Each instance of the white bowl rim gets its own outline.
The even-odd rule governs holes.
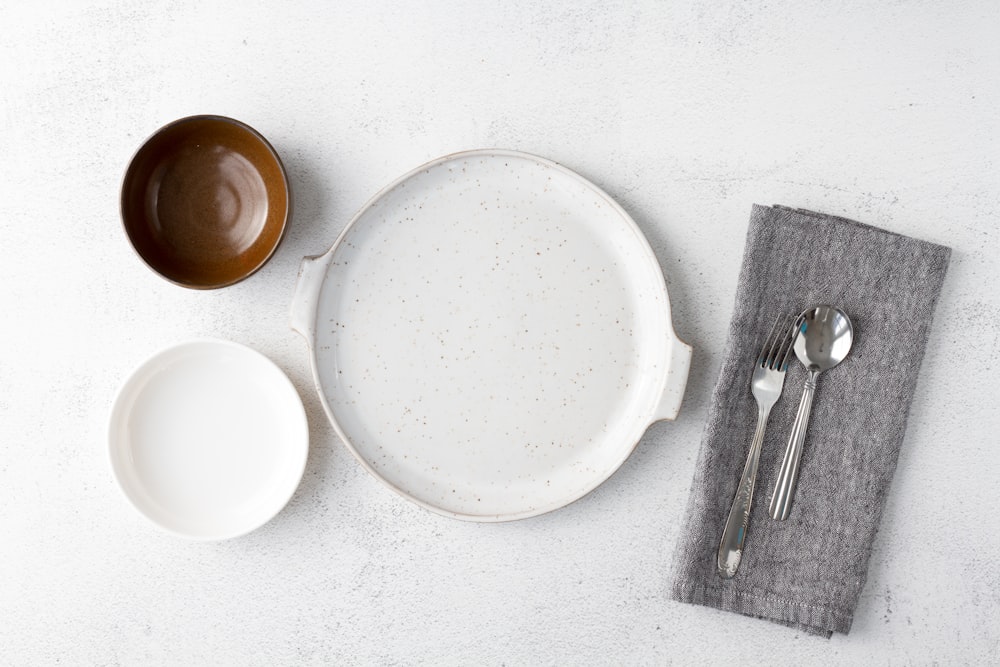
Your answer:
[[[206,336],[188,339],[162,347],[132,367],[118,386],[108,414],[105,437],[107,462],[116,486],[124,499],[142,518],[159,529],[173,536],[192,541],[203,542],[222,541],[241,537],[263,526],[281,512],[297,491],[306,467],[309,451],[309,428],[307,416],[299,393],[285,372],[271,359],[262,353],[246,345],[222,338]],[[116,468],[116,458],[114,438],[114,430],[119,423],[122,402],[130,385],[151,363],[181,348],[191,346],[203,346],[235,349],[262,364],[275,370],[282,380],[281,384],[289,390],[296,399],[293,403],[299,407],[288,417],[299,423],[305,436],[296,451],[300,456],[287,480],[288,492],[275,497],[277,501],[255,521],[236,530],[207,535],[185,533],[162,523],[146,513],[126,490]]]

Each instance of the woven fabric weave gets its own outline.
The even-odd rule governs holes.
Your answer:
[[[936,305],[950,258],[951,249],[845,219],[797,209],[753,206],[725,354],[712,399],[668,592],[673,599],[763,618],[821,635],[849,631],[866,576],[870,555],[903,439],[907,418]],[[854,345],[845,362],[819,376],[791,514],[785,522],[771,520],[767,510],[807,372],[796,360],[787,373],[783,395],[772,411],[762,452],[756,492],[740,569],[731,581],[717,575],[716,558],[722,531],[747,454],[756,419],[756,405],[750,391],[751,366],[763,339],[779,314],[795,314],[820,303],[836,306],[847,312],[854,326]]]

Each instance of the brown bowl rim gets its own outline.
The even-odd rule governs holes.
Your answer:
[[[257,272],[272,258],[285,237],[292,204],[292,195],[286,169],[278,153],[267,139],[258,131],[246,123],[227,116],[215,114],[194,114],[177,119],[163,125],[149,135],[142,141],[129,159],[121,179],[119,190],[119,218],[125,235],[135,255],[152,271],[166,281],[184,288],[199,290],[210,290],[224,288],[238,283],[248,278]],[[136,247],[126,221],[125,206],[125,187],[134,164],[139,155],[154,138],[177,126],[198,120],[207,120],[218,121],[235,126],[249,133],[262,143],[277,162],[285,195],[285,205],[278,237],[268,253],[254,268],[230,281],[210,284],[190,283],[177,280],[165,275],[145,259]]]

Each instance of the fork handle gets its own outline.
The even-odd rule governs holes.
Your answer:
[[[769,513],[772,519],[782,521],[789,516],[797,480],[799,467],[819,371],[810,370],[785,452],[769,507]]]
[[[763,440],[770,409],[758,408],[757,424],[746,463],[725,526],[720,543],[717,561],[718,573],[722,578],[729,579],[735,575],[740,564],[744,542],[749,521]]]

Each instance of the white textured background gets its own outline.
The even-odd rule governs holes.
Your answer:
[[[993,375],[1000,371],[1000,233],[1000,6],[995,2],[805,2],[788,0],[719,3],[491,2],[14,2],[0,4],[0,664],[405,664],[996,663],[1000,649],[999,413]],[[386,183],[422,162],[455,150],[509,147],[544,155],[584,174],[616,198],[646,232],[666,272],[678,333],[697,349],[680,421],[653,426],[626,465],[595,493],[554,514],[509,525],[474,525],[437,517],[398,498],[361,470],[328,427],[310,382],[305,343],[288,329],[287,313],[299,259],[325,250],[358,207]],[[666,601],[664,589],[733,298],[746,223],[752,202],[797,205],[852,217],[955,248],[894,482],[852,633],[825,641],[757,620]],[[105,418],[117,386],[132,367],[163,346],[201,335],[229,338],[265,352],[291,376],[310,412],[312,448],[303,484],[285,511],[257,533],[222,544],[190,544],[161,534],[136,515],[117,492],[105,461]],[[274,259],[248,282],[207,294],[173,287],[142,266],[121,232],[117,211],[118,179],[142,138],[171,119],[195,113],[225,114],[249,122],[273,142],[290,172],[297,204],[290,233]]]

